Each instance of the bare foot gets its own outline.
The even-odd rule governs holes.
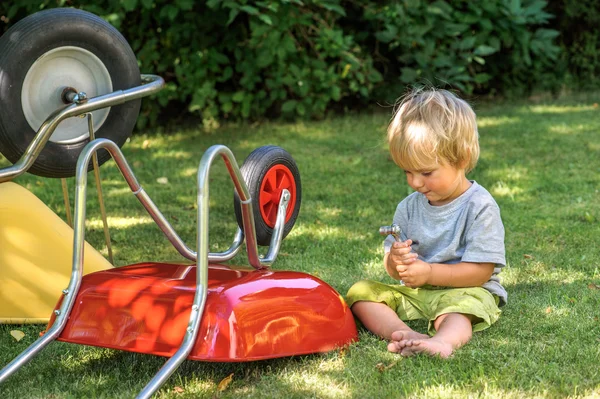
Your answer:
[[[388,351],[396,353],[400,353],[404,346],[399,343],[409,340],[421,340],[430,338],[429,336],[412,330],[399,330],[392,333],[390,342],[388,345]]]
[[[413,340],[406,340],[398,342],[397,347],[401,348],[399,352],[403,356],[412,356],[417,354],[424,353],[433,356],[439,356],[442,358],[447,358],[451,356],[454,350],[451,344],[444,341],[438,340],[434,338],[419,339]]]

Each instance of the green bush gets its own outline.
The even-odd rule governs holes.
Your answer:
[[[570,81],[577,89],[600,88],[600,8],[597,0],[562,0],[549,3],[549,11],[558,17],[552,22],[553,28],[560,31],[558,42],[562,49],[561,66],[568,70]]]
[[[552,71],[552,66],[559,54],[559,48],[552,42],[559,32],[545,28],[551,15],[543,11],[547,1],[539,0],[509,1],[501,0],[490,0],[481,2],[465,1],[446,1],[406,0],[399,2],[387,2],[382,5],[374,2],[365,8],[364,19],[372,24],[371,28],[388,72],[385,76],[386,81],[411,84],[417,81],[426,81],[437,86],[446,83],[467,93],[502,93],[531,90],[545,81],[539,73]]]
[[[447,84],[466,93],[521,93],[548,81],[547,75],[555,73],[553,66],[560,50],[553,42],[558,33],[545,27],[551,16],[545,10],[546,0],[442,1],[415,0],[393,1],[295,0],[93,0],[17,0],[0,3],[0,15],[5,23],[2,29],[23,17],[41,9],[60,6],[78,7],[99,15],[118,28],[128,40],[137,56],[142,73],[154,73],[165,77],[168,87],[156,95],[157,101],[145,102],[139,121],[141,125],[154,122],[159,114],[173,118],[186,113],[201,116],[206,126],[212,126],[223,120],[256,119],[279,116],[321,118],[330,110],[353,109],[395,98],[409,85],[426,81],[437,86]]]

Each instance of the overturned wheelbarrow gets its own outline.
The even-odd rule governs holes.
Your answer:
[[[37,126],[26,117],[29,128],[36,131],[28,145],[7,145],[15,151],[8,158],[16,164],[0,171],[0,181],[6,181],[36,165],[38,174],[63,177],[75,171],[77,183],[75,201],[72,255],[71,277],[53,313],[46,331],[37,341],[0,371],[0,384],[53,340],[131,351],[170,357],[138,397],[150,397],[185,359],[209,361],[246,361],[322,352],[346,345],[357,339],[356,327],[351,313],[341,296],[325,282],[306,273],[270,270],[269,266],[275,261],[282,239],[290,232],[299,214],[301,199],[301,185],[298,167],[289,153],[276,146],[261,147],[253,152],[239,169],[231,150],[219,145],[209,148],[201,159],[198,171],[198,204],[196,252],[187,247],[138,182],[119,148],[120,144],[108,138],[89,140],[96,128],[89,113],[111,107],[104,120],[109,121],[116,105],[140,98],[156,89],[148,89],[156,79],[141,76],[143,84],[88,98],[77,89],[53,90],[65,104]],[[132,191],[170,241],[188,263],[142,263],[99,271],[83,276],[84,228],[86,210],[87,174],[92,157],[99,150],[113,157]],[[208,244],[209,176],[211,165],[219,158],[224,161],[234,186],[235,211],[239,226],[229,250],[219,253],[210,253]],[[45,145],[63,120],[88,114],[87,133],[77,127],[58,138],[54,151],[73,151],[71,143],[81,146],[76,165],[64,164],[55,170],[52,159],[37,164]],[[80,11],[59,9],[32,15],[17,24],[10,30],[25,30],[42,20],[46,30],[63,29],[60,19],[64,13],[93,25],[94,29],[115,31],[96,16]],[[226,266],[221,263],[233,259],[245,241],[251,268]],[[8,124],[3,124],[0,140],[17,137]],[[23,97],[21,89],[18,99],[23,107],[33,99]],[[258,245],[269,246],[264,256],[259,255]],[[54,54],[51,44],[40,57]],[[52,63],[47,63],[40,70],[52,70]],[[0,57],[0,68],[9,61]],[[71,51],[81,55],[76,44]],[[93,74],[104,70],[98,66]],[[85,38],[80,45],[85,48]]]

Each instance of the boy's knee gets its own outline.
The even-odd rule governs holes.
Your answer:
[[[370,294],[372,291],[370,288],[370,281],[366,280],[361,281],[357,282],[351,286],[346,295],[346,301],[351,309],[353,304],[371,296]]]
[[[348,294],[358,292],[362,292],[369,291],[369,293],[372,289],[373,281],[367,280],[361,280],[352,285],[348,292]]]
[[[348,302],[353,303],[357,301],[373,297],[374,287],[377,283],[373,281],[367,280],[362,280],[352,285],[348,292],[346,296],[348,300]]]

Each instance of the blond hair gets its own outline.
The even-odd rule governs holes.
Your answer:
[[[394,116],[388,128],[387,134],[390,153],[395,163],[404,170],[426,170],[445,162],[451,166],[465,168],[467,174],[475,167],[479,157],[479,148],[478,133],[475,114],[468,103],[447,90],[429,88],[414,90],[400,100]]]

